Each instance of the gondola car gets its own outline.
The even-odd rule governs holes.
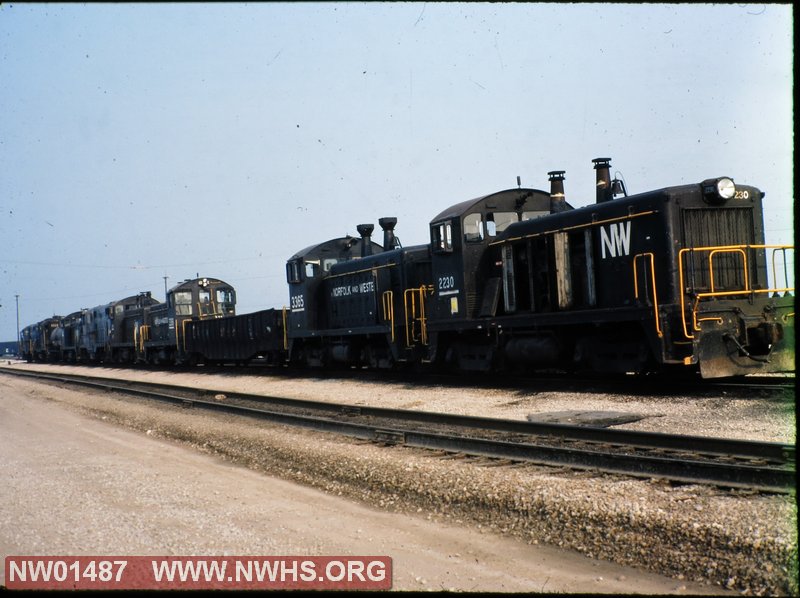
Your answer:
[[[268,309],[253,313],[206,319],[194,319],[185,323],[185,345],[186,359],[188,363],[203,363],[211,365],[231,364],[245,365],[253,361],[270,365],[282,365],[285,361],[286,336],[285,331],[285,310],[277,309]]]

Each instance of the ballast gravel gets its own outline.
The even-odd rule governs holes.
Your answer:
[[[703,582],[749,595],[798,594],[797,510],[795,497],[725,490],[699,485],[674,485],[664,482],[524,465],[501,465],[480,459],[458,458],[398,446],[385,446],[181,408],[85,392],[64,394],[66,403],[81,411],[155,436],[187,443],[229,461],[392,511],[412,513],[515,537],[530,543],[558,546],[590,556],[669,575],[679,580]],[[754,401],[745,408],[760,415],[754,419],[755,436],[794,437],[794,421],[785,421],[786,406]],[[209,385],[213,376],[176,375],[140,372],[126,377],[184,383],[236,392],[255,381],[225,377]],[[444,389],[405,389],[401,398],[407,408],[436,405],[435,395]],[[359,383],[322,381],[328,392],[357,402],[366,400]],[[500,416],[496,403],[525,402],[525,397],[499,398],[501,391],[474,390],[474,394],[484,394],[484,415]],[[650,409],[679,420],[698,416],[696,404],[691,415],[674,415],[674,405],[666,401],[657,406],[640,399],[632,410],[640,412]],[[320,399],[317,381],[293,381],[295,396]],[[450,388],[451,409],[473,410],[472,398]],[[730,414],[714,429],[723,433],[713,435],[735,437],[728,432],[745,428]],[[610,407],[594,397],[580,406],[595,410]],[[293,396],[284,389],[280,394],[269,381],[261,383],[263,393]],[[570,406],[568,398],[547,404],[553,410]],[[692,433],[709,423],[696,421]]]

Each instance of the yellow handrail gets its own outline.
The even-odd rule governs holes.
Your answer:
[[[287,309],[284,305],[282,309],[283,329],[283,346],[284,350],[288,350],[288,338]]]
[[[729,246],[715,246],[688,248],[681,249],[678,254],[679,286],[679,291],[681,299],[681,314],[683,330],[685,337],[691,339],[695,338],[693,332],[702,330],[697,323],[701,321],[722,321],[720,317],[703,318],[698,321],[697,312],[701,300],[722,297],[731,297],[769,293],[779,293],[794,292],[794,287],[788,287],[788,280],[783,281],[786,285],[782,288],[750,289],[748,258],[746,251],[772,249],[773,275],[773,284],[777,280],[775,266],[775,254],[779,251],[783,252],[785,262],[785,253],[787,249],[793,250],[794,246],[786,245],[731,245]],[[686,298],[687,294],[684,267],[684,255],[690,252],[708,252],[708,262],[710,286],[710,292],[697,293],[691,309],[692,331],[690,334],[687,318]],[[716,291],[714,279],[713,256],[719,253],[738,253],[743,256],[744,288],[730,291]]]
[[[382,296],[383,318],[389,322],[391,330],[391,340],[393,344],[395,340],[394,306],[393,303],[393,291],[387,289]]]
[[[418,292],[418,289],[406,289],[404,292],[404,306],[405,324],[406,344],[407,348],[412,346],[412,340],[416,340],[413,333],[413,324],[416,314],[415,292]],[[412,308],[411,315],[409,318],[409,309],[408,305],[409,295],[411,298],[411,304]]]
[[[201,320],[209,318],[220,318],[224,316],[224,315],[215,305],[213,298],[212,298],[209,304],[211,307],[210,313],[203,314],[202,303],[198,301],[197,304],[197,308],[198,318]]]
[[[749,279],[747,257],[743,249],[739,248],[733,249],[720,249],[712,250],[709,254],[708,260],[709,262],[709,275],[711,286],[711,291],[715,292],[714,277],[713,258],[718,253],[739,253],[742,257],[742,264],[744,276],[744,283],[745,289],[749,289]]]
[[[149,340],[149,325],[142,325],[139,327],[139,331],[138,348],[139,352],[144,352],[145,347],[144,345],[147,340]]]
[[[783,255],[784,275],[784,286],[788,286],[788,274],[786,270],[786,249],[793,249],[793,246],[776,246],[772,252],[773,284],[777,285],[777,274],[775,258],[780,251]]]
[[[663,337],[663,333],[661,328],[658,308],[657,289],[655,275],[654,254],[649,252],[635,255],[633,261],[633,268],[635,292],[635,298],[639,299],[638,282],[636,263],[637,259],[641,257],[649,257],[650,265],[654,310],[654,314],[656,330],[659,338]]]
[[[191,321],[189,318],[182,320],[181,326],[183,337],[183,352],[186,353],[186,324]],[[178,342],[177,325],[176,327],[176,346]],[[175,347],[180,350],[180,345]]]
[[[425,312],[425,298],[428,293],[433,293],[433,287],[429,285],[422,285],[422,287],[406,289],[404,293],[405,326],[406,332],[406,346],[411,347],[413,342],[419,341],[424,345],[428,345],[427,330],[427,320]],[[414,323],[418,321],[420,325],[420,332],[418,338],[414,332]],[[419,316],[417,312],[417,296],[419,296]],[[409,296],[410,298],[411,309],[409,312]]]

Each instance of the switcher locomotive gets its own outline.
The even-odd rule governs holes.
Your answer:
[[[21,356],[29,361],[57,361],[89,363],[114,363],[119,364],[140,362],[156,364],[184,363],[190,356],[186,349],[187,324],[196,319],[215,319],[230,316],[235,313],[235,293],[233,287],[217,279],[199,278],[185,281],[169,290],[164,303],[155,300],[148,291],[100,306],[75,312],[65,317],[56,316],[22,329],[20,336]]]
[[[551,172],[551,213],[526,219],[522,207],[506,217],[511,222],[493,237],[488,225],[497,218],[497,200],[491,196],[465,208],[462,214],[447,212],[432,222],[433,292],[429,333],[434,353],[464,369],[488,369],[494,366],[552,367],[603,372],[643,372],[690,366],[709,378],[794,369],[794,303],[787,265],[789,247],[764,245],[762,194],[757,188],[736,185],[727,177],[627,196],[621,181],[610,181],[608,159],[595,161],[597,191],[596,204],[574,210],[562,203],[562,172]],[[461,237],[445,244],[439,231],[450,223]],[[784,266],[774,270],[770,285],[767,264]],[[545,206],[546,197],[540,192],[530,191]]]
[[[289,306],[236,316],[234,288],[219,280],[206,278],[187,281],[170,290],[163,305],[146,293],[68,316],[50,318],[22,330],[23,355],[30,360],[177,363],[244,363],[257,359],[270,364],[313,367],[440,368],[455,371],[559,370],[610,373],[697,372],[706,379],[757,373],[794,371],[793,246],[765,245],[761,190],[722,177],[630,195],[621,180],[611,180],[609,158],[594,161],[596,203],[576,209],[565,200],[564,171],[550,171],[550,191],[518,187],[455,204],[429,221],[430,242],[404,248],[395,235],[396,218],[382,218],[383,244],[372,241],[373,224],[358,225],[359,238],[347,236],[312,245],[290,256],[286,266]]]

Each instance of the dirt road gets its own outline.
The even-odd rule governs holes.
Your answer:
[[[0,476],[0,556],[28,554],[75,555],[330,555],[361,554],[388,555],[394,559],[394,589],[527,592],[706,593],[720,589],[676,580],[542,546],[534,546],[472,528],[453,526],[408,515],[391,513],[230,464],[187,447],[76,413],[59,400],[76,392],[3,377],[0,381]]]

